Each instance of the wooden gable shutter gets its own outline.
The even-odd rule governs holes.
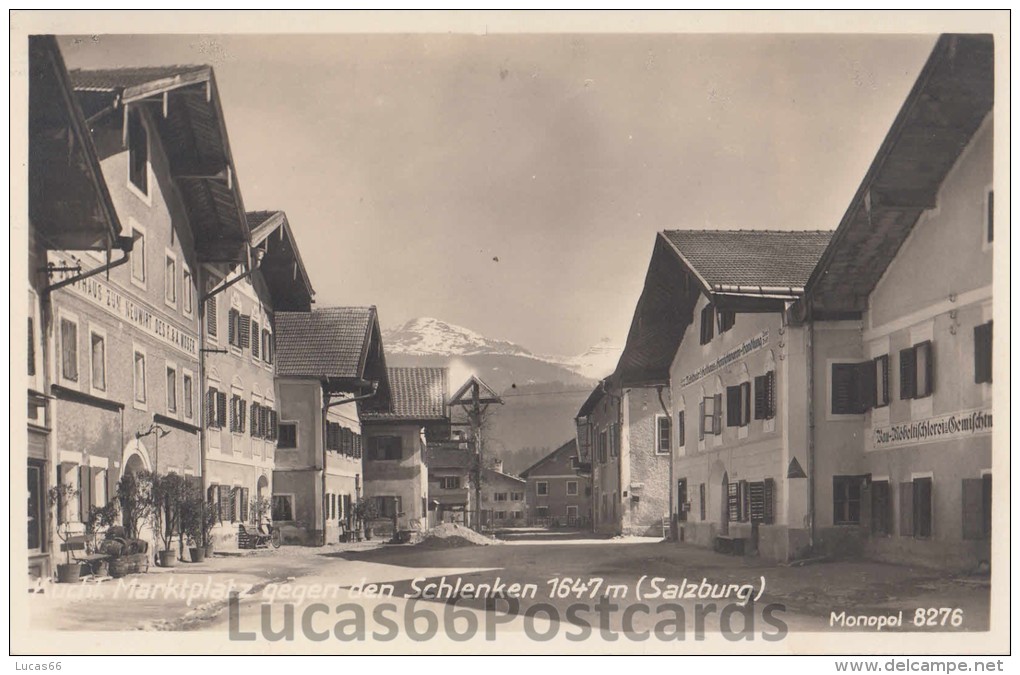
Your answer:
[[[984,511],[984,480],[980,478],[962,480],[962,538],[966,540],[974,540],[986,538],[983,519]]]
[[[239,346],[243,349],[248,347],[250,343],[251,329],[251,315],[241,314],[239,318],[240,335],[239,336]]]
[[[916,389],[916,355],[913,347],[899,350],[900,386],[900,400],[911,399],[915,397]]]
[[[259,358],[260,352],[261,335],[259,323],[256,321],[252,321],[251,324],[251,341],[250,341],[253,357]]]
[[[754,420],[767,419],[767,408],[768,402],[767,383],[767,376],[763,375],[754,377]]]
[[[899,532],[900,536],[913,536],[914,490],[914,486],[912,482],[902,482],[899,486]]]
[[[733,427],[740,426],[740,406],[741,394],[739,385],[737,386],[728,386],[726,389],[726,409],[727,427]]]
[[[974,327],[974,365],[976,383],[989,383],[993,382],[992,363],[992,321]]]

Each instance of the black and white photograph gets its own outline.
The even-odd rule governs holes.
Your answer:
[[[794,670],[1002,672],[1009,649],[1009,12],[256,12],[20,11],[11,12],[11,653],[19,667],[76,655],[615,654],[784,655]],[[829,655],[810,667],[792,656]]]

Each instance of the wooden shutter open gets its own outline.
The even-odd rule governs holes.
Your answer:
[[[713,414],[713,434],[718,435],[722,433],[722,393],[714,395],[713,399],[714,403]]]
[[[239,316],[239,312],[235,309],[230,309],[228,312],[228,343],[236,346],[238,338],[238,334],[237,317]]]
[[[239,346],[243,349],[248,347],[250,343],[251,329],[251,315],[241,314],[239,318],[240,335],[239,336]]]
[[[764,375],[754,377],[754,420],[767,419],[767,377]]]
[[[764,504],[763,523],[772,525],[775,521],[775,481],[768,477],[763,483],[763,494]]]
[[[862,413],[867,410],[874,408],[876,403],[876,369],[877,365],[874,360],[868,360],[858,364],[858,399],[859,409]]]
[[[706,418],[705,409],[705,399],[699,402],[699,440],[704,440],[706,431],[705,418]]]
[[[976,383],[989,383],[993,382],[992,363],[992,321],[974,327],[974,367]]]
[[[899,350],[900,388],[900,399],[905,400],[914,398],[916,393],[916,355],[913,347]]]
[[[728,386],[726,389],[726,411],[727,427],[733,427],[740,426],[741,419],[741,409],[740,411],[741,396],[740,385],[736,386]]]
[[[747,485],[749,493],[749,518],[751,523],[761,523],[765,522],[765,486],[764,482],[752,482]]]
[[[92,476],[91,467],[83,465],[79,465],[78,470],[78,484],[79,491],[78,495],[79,501],[79,516],[78,520],[83,523],[87,521],[89,514],[89,508],[92,504]]]
[[[251,321],[251,348],[253,357],[259,358],[260,352],[260,348],[261,336],[259,323],[256,321]]]

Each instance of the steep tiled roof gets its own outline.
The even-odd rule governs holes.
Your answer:
[[[714,230],[672,230],[662,233],[696,273],[712,288],[723,286],[753,286],[803,288],[830,240],[833,231]]]
[[[253,234],[253,240],[257,239],[256,230],[262,225],[278,214],[282,213],[281,211],[271,210],[262,210],[260,211],[248,211],[246,214],[249,226]]]
[[[495,470],[491,468],[483,468],[484,475],[490,478],[504,479],[510,481],[518,482],[522,484],[526,483],[525,479],[520,477]]]
[[[375,319],[375,309],[371,307],[334,307],[318,309],[308,312],[276,312],[275,317],[276,327],[277,375],[284,377],[317,377],[358,379],[363,376],[364,360]]]
[[[137,67],[91,70],[73,70],[69,72],[75,88],[81,90],[104,91],[115,91],[139,86],[158,81],[206,72],[210,69],[208,65],[170,65],[155,67]]]
[[[561,459],[565,457],[576,457],[577,453],[577,443],[576,439],[571,439],[520,473],[520,476],[526,479],[533,473],[540,469],[545,464],[557,459]]]
[[[367,406],[361,412],[361,420],[442,420],[447,418],[447,369],[442,367],[393,367],[388,369],[388,376],[392,394],[392,407],[390,411],[376,411]]]

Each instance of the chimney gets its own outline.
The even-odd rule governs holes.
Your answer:
[[[495,459],[493,463],[493,467],[496,472],[503,473],[503,459]]]

